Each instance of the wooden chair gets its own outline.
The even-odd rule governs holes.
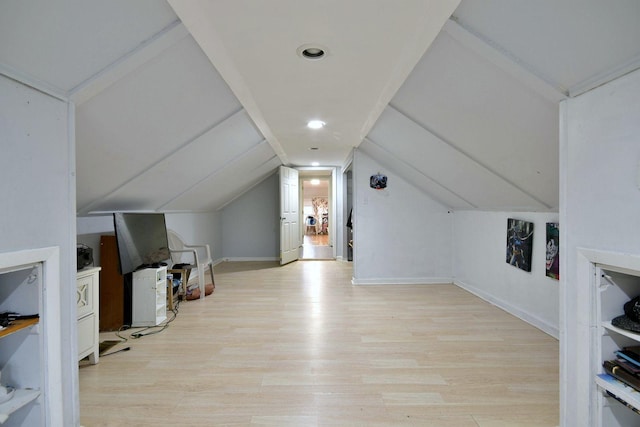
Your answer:
[[[205,294],[205,268],[209,268],[210,273],[213,286],[215,287],[213,268],[213,264],[209,244],[186,244],[180,235],[172,230],[167,230],[171,259],[174,264],[182,264],[184,265],[180,268],[184,270],[188,269],[191,273],[196,269],[198,280],[198,286],[200,290],[200,298],[204,298]],[[183,285],[186,292],[187,287],[187,280],[189,275],[183,279]]]

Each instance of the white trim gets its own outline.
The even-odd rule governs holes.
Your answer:
[[[559,383],[560,405],[560,420],[567,420],[567,402],[574,397],[570,390],[573,386],[573,380],[569,381],[567,365],[575,362],[568,356],[573,354],[568,346],[566,338],[569,319],[568,315],[569,305],[569,299],[567,274],[562,273],[560,277],[559,296]],[[569,138],[568,133],[568,100],[559,103],[559,187],[559,224],[569,224],[567,212],[567,202],[568,188],[567,184],[568,158],[568,144]],[[567,233],[562,232],[560,236],[560,266],[567,266],[569,258],[566,249],[568,245]]]
[[[637,254],[621,253],[609,251],[602,251],[585,248],[577,248],[579,254],[588,260],[588,261],[606,269],[637,276],[640,269],[640,255]]]
[[[616,67],[597,74],[569,88],[568,92],[570,97],[575,97],[614,80],[615,80],[640,68],[640,54],[639,54],[622,64]]]
[[[264,174],[253,182],[253,183],[243,190],[238,192],[236,189],[236,195],[227,201],[223,203],[220,207],[216,208],[215,207],[215,211],[221,211],[235,201],[255,188],[273,175],[277,175],[279,171],[279,165],[275,165],[274,169]],[[278,156],[273,156],[266,161],[262,163],[253,170],[255,170],[269,164],[274,159]],[[262,140],[260,144],[264,143],[267,140]],[[227,166],[225,165],[223,168]]]
[[[0,75],[4,76],[44,94],[65,102],[68,102],[68,97],[64,90],[28,74],[18,70],[8,65],[0,63]]]
[[[508,303],[466,283],[455,279],[454,284],[459,287],[490,303],[495,306],[513,315],[553,337],[559,340],[559,332],[558,328],[550,324],[530,313],[524,311]]]
[[[443,31],[465,47],[478,54],[515,78],[526,86],[542,96],[546,99],[555,103],[559,102],[567,97],[567,93],[562,89],[560,84],[542,76],[532,69],[530,65],[525,63],[514,55],[485,39],[479,34],[473,32],[450,18],[443,27]]]
[[[222,262],[241,262],[262,261],[274,261],[279,262],[281,258],[275,257],[223,257],[221,261]]]
[[[417,285],[446,284],[450,284],[454,281],[452,277],[442,277],[408,278],[378,278],[360,279],[352,278],[352,284],[357,285]]]
[[[51,257],[56,256],[59,258],[59,247],[46,247],[48,248],[31,249],[4,253],[0,253],[0,272],[5,272],[2,270],[10,271],[14,271],[30,265],[45,261],[49,261]]]
[[[68,314],[66,319],[60,316],[61,326],[64,321],[63,330],[69,331],[68,336],[60,338],[68,340],[62,342],[62,348],[67,353],[60,355],[64,361],[63,374],[71,379],[63,384],[63,395],[69,395],[67,407],[71,407],[71,415],[66,419],[71,419],[74,424],[79,423],[80,417],[79,374],[76,361],[72,356],[78,354],[77,315],[77,296],[76,287],[67,286],[60,289],[60,297],[63,307],[71,307],[72,314]],[[77,243],[76,198],[76,178],[77,174],[76,163],[76,123],[75,104],[67,101],[67,112],[68,160],[70,168],[68,175],[68,198],[67,205],[70,218],[69,224],[70,229],[67,236],[68,242],[68,248],[75,248]],[[72,275],[63,281],[68,283],[75,283],[75,273],[77,269],[73,267],[74,262],[66,273]],[[71,254],[71,259],[75,261],[76,257]]]
[[[288,157],[279,141],[272,131],[251,91],[243,78],[243,74],[239,72],[225,44],[219,35],[218,31],[210,25],[203,24],[200,16],[202,8],[193,5],[188,2],[169,0],[170,5],[201,48],[203,52],[209,59],[238,100],[280,160],[283,165],[289,165]]]
[[[125,76],[138,68],[189,35],[189,33],[184,25],[178,20],[176,20],[149,39],[145,41],[134,49],[73,88],[69,92],[70,97],[78,106],[89,100]]]
[[[342,166],[341,167],[341,173],[343,174],[347,172],[353,165],[353,161],[355,148],[352,148],[347,156],[344,161]]]

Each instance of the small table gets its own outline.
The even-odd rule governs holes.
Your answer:
[[[177,296],[178,301],[182,300],[186,295],[186,284],[189,278],[190,270],[189,268],[184,268],[182,269],[168,269],[167,272],[173,275],[180,274],[180,283],[178,291]],[[173,292],[173,276],[171,280],[167,279],[167,294],[168,306],[169,310],[174,310],[175,304]]]

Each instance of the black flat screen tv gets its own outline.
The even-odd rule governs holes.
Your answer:
[[[120,274],[131,273],[141,268],[156,267],[170,258],[165,216],[161,213],[114,213],[114,225],[119,257]]]

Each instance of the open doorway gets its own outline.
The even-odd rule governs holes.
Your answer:
[[[311,173],[307,170],[305,174],[301,174],[300,179],[302,214],[303,233],[301,259],[313,260],[334,259],[331,235],[331,229],[330,218],[332,218],[331,207],[331,175],[323,174],[322,171],[315,171]]]

